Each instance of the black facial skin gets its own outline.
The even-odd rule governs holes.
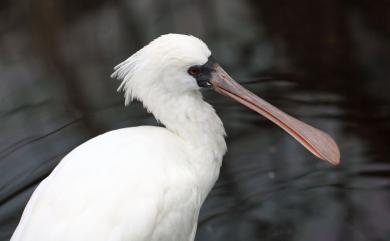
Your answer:
[[[216,62],[213,56],[211,54],[210,56],[205,64],[201,65],[197,65],[193,66],[188,69],[188,73],[195,78],[199,87],[207,88],[211,88],[211,83],[209,82],[212,76],[212,72],[214,71],[213,66]]]

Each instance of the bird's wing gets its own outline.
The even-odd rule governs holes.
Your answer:
[[[200,197],[195,178],[192,174],[186,160],[187,154],[178,138],[162,128],[144,127],[140,128],[128,128],[108,133],[93,139],[80,146],[66,156],[48,178],[43,181],[35,191],[24,212],[20,223],[11,240],[12,241],[47,241],[51,240],[62,241],[74,240],[115,241],[123,240],[148,241],[154,240],[158,237],[169,240],[184,240],[189,237],[196,224],[200,203]]]

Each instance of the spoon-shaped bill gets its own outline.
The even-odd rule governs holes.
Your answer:
[[[334,165],[338,165],[340,161],[340,155],[338,147],[334,140],[327,134],[320,130],[294,118],[262,99],[243,87],[236,82],[217,64],[215,63],[213,75],[210,81],[214,89],[218,92],[232,98],[262,115],[270,120],[286,131],[318,158],[328,161]]]

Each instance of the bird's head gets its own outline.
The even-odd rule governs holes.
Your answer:
[[[209,63],[212,59],[211,52],[205,43],[199,39],[193,36],[178,34],[167,34],[159,37],[154,40],[124,61],[115,67],[115,71],[112,76],[123,80],[119,89],[125,90],[126,103],[129,103],[133,98],[142,100],[148,95],[145,91],[150,92],[150,90],[172,95],[181,95],[185,92],[191,92],[196,91],[203,87],[209,87],[207,80],[210,80],[210,76],[213,66]]]
[[[123,80],[118,90],[124,90],[127,105],[133,98],[138,99],[145,103],[151,103],[164,100],[164,98],[171,98],[192,93],[199,94],[199,90],[203,88],[210,88],[222,94],[232,98],[269,119],[286,131],[311,152],[316,156],[333,164],[338,164],[340,156],[337,145],[329,135],[288,115],[241,86],[230,77],[215,60],[206,44],[196,37],[178,34],[165,34],[154,40],[114,68],[115,70],[111,77]]]

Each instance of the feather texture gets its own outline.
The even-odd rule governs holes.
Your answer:
[[[126,105],[134,98],[140,100],[148,111],[167,127],[135,127],[112,131],[94,138],[76,148],[65,157],[50,175],[36,189],[25,210],[11,241],[161,241],[194,241],[199,210],[204,200],[218,177],[223,155],[226,151],[225,132],[221,121],[211,106],[204,101],[194,78],[188,75],[187,70],[189,66],[205,63],[210,55],[210,51],[202,41],[192,36],[169,34],[156,39],[116,67],[111,77],[123,80],[118,89],[125,92]]]
[[[170,132],[163,128],[153,127],[139,127],[119,130],[107,133],[90,140],[77,148],[63,159],[50,176],[43,182],[38,187],[25,210],[20,224],[12,239],[13,241],[20,240],[93,240],[97,241],[116,240],[134,240],[138,241],[149,240],[185,240],[190,237],[197,221],[197,217],[202,199],[198,184],[197,176],[193,173],[188,151],[183,142]]]

